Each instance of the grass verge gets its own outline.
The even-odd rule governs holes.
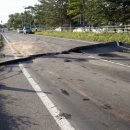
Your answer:
[[[97,33],[99,34],[93,33],[84,33],[78,32],[80,33],[76,32],[66,32],[50,31],[38,31],[40,32],[35,32],[35,34],[50,36],[59,37],[68,38],[77,39],[89,41],[92,41],[105,42],[118,41],[128,43],[130,44],[130,34],[124,33]]]
[[[2,57],[3,58],[4,55],[2,54],[1,49],[2,48],[4,44],[3,43],[3,38],[1,34],[0,35],[0,62]],[[0,66],[0,72],[2,68],[4,68]]]
[[[0,48],[3,47],[3,38],[1,34],[0,37]]]

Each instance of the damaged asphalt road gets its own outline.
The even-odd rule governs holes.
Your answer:
[[[130,60],[130,59],[126,57],[119,54],[115,54],[112,52],[122,52],[122,54],[125,50],[125,53],[129,53],[130,47],[130,46],[129,46],[125,44],[121,43],[120,42],[121,46],[117,46],[117,43],[115,42],[112,42],[108,43],[103,43],[91,45],[85,46],[76,47],[65,51],[59,52],[46,53],[38,54],[34,54],[24,57],[19,58],[6,61],[2,62],[0,62],[0,66],[5,65],[16,64],[21,62],[25,62],[30,60],[34,60],[32,59],[43,57],[43,58],[47,57],[51,56],[50,57],[62,54],[78,53],[84,53],[97,54],[98,56],[105,57],[112,57],[127,58],[127,60]],[[125,46],[127,48],[123,49],[125,48],[121,48]],[[66,59],[66,62],[69,62],[69,60],[67,61]],[[5,54],[4,56],[6,57]]]
[[[74,129],[79,130],[116,130],[114,129],[123,130],[129,130],[130,126],[130,107],[129,98],[130,89],[129,85],[130,81],[130,66],[129,68],[130,60],[130,54],[125,52],[123,54],[124,48],[117,46],[116,42],[104,44],[95,44],[85,42],[67,39],[33,35],[20,35],[13,32],[9,32],[4,34],[10,42],[8,43],[14,50],[14,52],[8,51],[11,50],[7,47],[5,53],[5,58],[0,66],[5,66],[1,69],[0,80],[1,85],[0,90],[0,100],[1,102],[0,107],[1,109],[0,116],[6,118],[0,118],[0,129],[15,130],[15,129],[38,130],[42,129],[47,130],[59,130],[61,129],[47,109],[35,93],[45,93],[54,104],[60,111],[59,115],[55,117],[59,120],[67,119]],[[34,81],[40,86],[41,90],[40,92],[35,92],[23,73],[19,68],[18,63],[22,64]],[[8,59],[6,56],[11,56],[14,55],[18,57],[18,59]],[[126,47],[126,45],[120,43],[121,46]],[[28,43],[27,48],[23,47]],[[127,46],[127,47],[129,51],[129,46]]]

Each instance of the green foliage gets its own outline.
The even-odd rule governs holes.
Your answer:
[[[74,19],[80,16],[80,14],[84,13],[83,12],[82,13],[83,9],[82,10],[83,6],[82,0],[76,1],[78,0],[69,0],[68,7],[67,14],[73,16],[73,20]]]
[[[8,24],[6,24],[10,27],[12,27],[16,28],[20,26],[24,26],[29,25],[29,26],[33,25],[34,26],[41,25],[45,27],[68,26],[72,25],[73,26],[77,26],[92,25],[96,26],[105,25],[110,25],[129,24],[130,22],[130,0],[39,0],[40,4],[38,5],[31,6],[25,7],[26,11],[22,13],[18,13],[12,14],[9,17]]]
[[[89,25],[100,25],[105,22],[104,15],[101,8],[102,0],[96,0],[98,1],[94,0],[88,0],[88,4],[87,2],[88,5],[85,13],[85,15]]]
[[[100,34],[92,33],[83,33],[79,32],[81,33],[75,32],[76,33],[72,32],[65,32],[49,31],[43,31],[39,32],[36,32],[36,34],[51,36],[60,37],[69,38],[78,39],[92,41],[106,42],[115,41],[119,41],[127,43],[130,43],[130,34],[122,33],[98,33]]]
[[[130,19],[130,1],[128,0],[106,0],[107,4],[104,3],[104,9],[105,15],[106,15],[108,20],[111,22],[113,22],[113,24],[118,23],[127,24]]]
[[[0,37],[0,48],[3,47],[3,38],[1,34]]]
[[[9,15],[9,19],[7,23],[7,26],[10,28],[14,27],[13,28],[15,29],[19,27],[30,26],[32,22],[33,21],[32,16],[30,13],[30,11],[26,11],[23,13],[17,13]]]
[[[47,26],[63,26],[63,24],[68,23],[67,11],[66,7],[67,9],[67,0],[50,0],[46,1],[44,0],[40,0],[41,4],[37,6],[38,8],[36,14],[36,16],[39,20],[40,18],[40,23],[42,23],[42,25]]]
[[[84,18],[85,10],[85,0],[77,0],[79,1],[75,0],[69,0],[68,2],[67,15],[71,17],[72,21],[77,21],[77,23],[80,23],[78,24],[83,25],[85,21],[84,22],[85,16]]]

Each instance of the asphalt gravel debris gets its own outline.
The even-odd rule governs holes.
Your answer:
[[[65,117],[67,119],[71,119],[72,115],[67,113],[60,113],[59,117],[60,116]]]
[[[112,106],[108,104],[104,104],[103,107],[105,109],[112,109]]]
[[[61,92],[65,95],[69,96],[70,95],[69,92],[65,91],[67,90],[61,89]]]
[[[87,98],[83,98],[83,101],[89,101],[91,99]]]
[[[65,58],[64,62],[72,62],[72,60],[66,59]]]

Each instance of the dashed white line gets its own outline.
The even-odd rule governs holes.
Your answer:
[[[19,64],[19,66],[23,73],[25,77],[26,77],[30,84],[33,88],[42,102],[50,113],[54,119],[61,129],[62,130],[75,130],[75,129],[65,117],[60,116],[60,111],[48,97],[45,93],[42,92],[42,90],[38,84],[36,83],[27,70],[24,66],[23,64]],[[4,38],[7,43],[9,43],[8,39],[3,35]],[[14,55],[14,58],[17,59],[18,57]],[[13,51],[14,51],[12,47],[11,49]]]

